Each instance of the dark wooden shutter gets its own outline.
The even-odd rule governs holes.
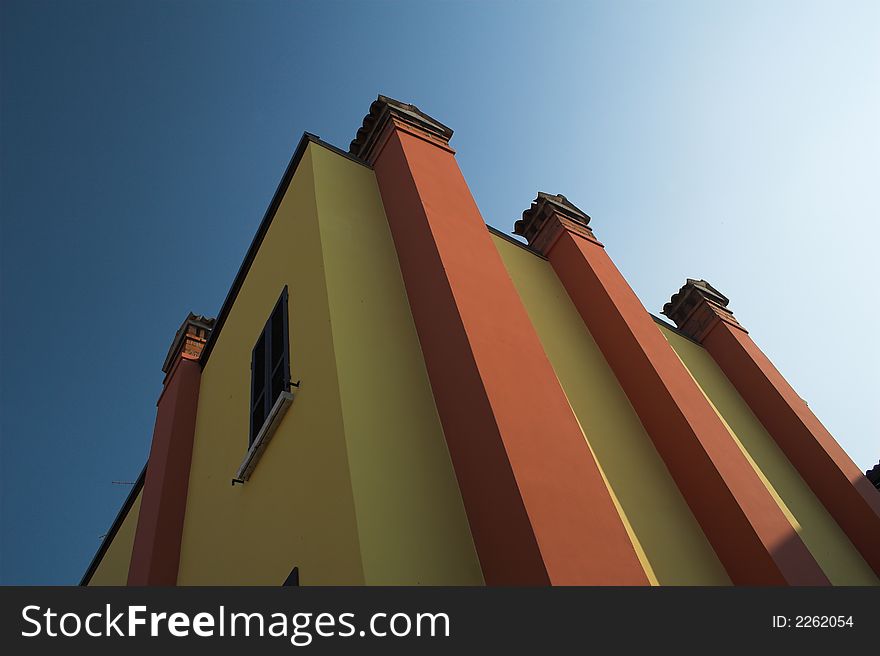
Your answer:
[[[286,291],[279,301],[274,311],[267,328],[269,364],[267,384],[270,392],[270,408],[277,399],[281,392],[289,390],[288,351],[287,328],[287,314]]]
[[[265,335],[265,330],[257,342],[252,353],[252,362],[251,366],[252,380],[251,409],[249,446],[253,441],[264,422],[266,417],[265,401],[268,394],[265,382],[266,378]]]
[[[249,445],[252,443],[282,391],[288,391],[290,386],[289,340],[288,327],[288,291],[286,285],[253,350],[251,367],[252,379],[250,429]]]

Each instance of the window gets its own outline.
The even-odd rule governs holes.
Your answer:
[[[252,382],[251,389],[249,446],[252,444],[281,393],[290,389],[289,337],[288,324],[288,290],[285,286],[279,299],[253,349],[251,365]]]

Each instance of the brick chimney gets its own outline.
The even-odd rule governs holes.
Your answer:
[[[215,319],[190,313],[177,331],[162,366],[162,371],[167,375],[178,362],[177,356],[190,360],[198,360],[214,325]]]
[[[705,280],[687,279],[686,284],[664,305],[662,313],[675,323],[681,330],[698,341],[702,340],[715,326],[718,321],[724,321],[737,328],[745,330],[735,318],[732,312],[727,308],[730,300]]]
[[[165,377],[157,406],[157,413],[129,569],[128,586],[171,586],[176,585],[191,462],[201,371],[199,359],[215,320],[190,313],[177,331],[162,367]]]
[[[876,573],[880,576],[880,550],[877,539],[880,534],[880,496],[872,483],[858,468],[728,309],[729,299],[704,280],[689,279],[664,307],[663,313],[673,321],[681,331],[702,344],[750,407],[752,411]]]
[[[448,141],[454,131],[412,105],[379,95],[350,146],[350,152],[373,167],[394,243],[434,396],[486,582],[490,585],[598,584],[647,584],[647,578],[577,421],[468,188]],[[530,403],[521,402],[523,381],[528,381]]]
[[[515,225],[515,233],[525,237],[531,246],[547,258],[617,378],[681,492],[734,583],[752,585],[826,585],[828,580],[732,438],[725,426],[593,232],[589,216],[563,196],[540,192]],[[721,311],[726,300],[719,295],[715,299]],[[783,540],[788,546],[784,550],[777,547]]]

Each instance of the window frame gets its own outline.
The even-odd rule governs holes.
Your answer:
[[[272,409],[283,391],[289,391],[291,386],[290,365],[290,349],[288,305],[288,286],[285,285],[265,324],[261,333],[252,350],[250,367],[251,371],[248,446],[250,448],[269,417]],[[272,361],[273,349],[273,331],[276,319],[281,321],[281,331],[282,349],[278,359]],[[262,345],[263,351],[262,387],[258,392],[255,368],[257,361],[257,351]],[[282,375],[281,388],[272,394],[272,381],[280,366]],[[255,425],[254,416],[258,400],[262,405],[262,419],[260,425]]]

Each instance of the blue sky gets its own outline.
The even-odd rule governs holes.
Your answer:
[[[507,232],[538,190],[564,194],[593,217],[593,227],[646,306],[656,313],[687,277],[704,277],[729,296],[736,315],[863,470],[880,460],[876,288],[878,276],[880,112],[880,2],[337,3],[255,2],[4,2],[0,51],[0,426],[0,581],[7,584],[76,584],[129,489],[110,482],[135,479],[147,458],[165,351],[187,311],[216,314],[296,143],[305,129],[345,149],[378,92],[413,102],[454,129],[459,162],[486,221]]]

